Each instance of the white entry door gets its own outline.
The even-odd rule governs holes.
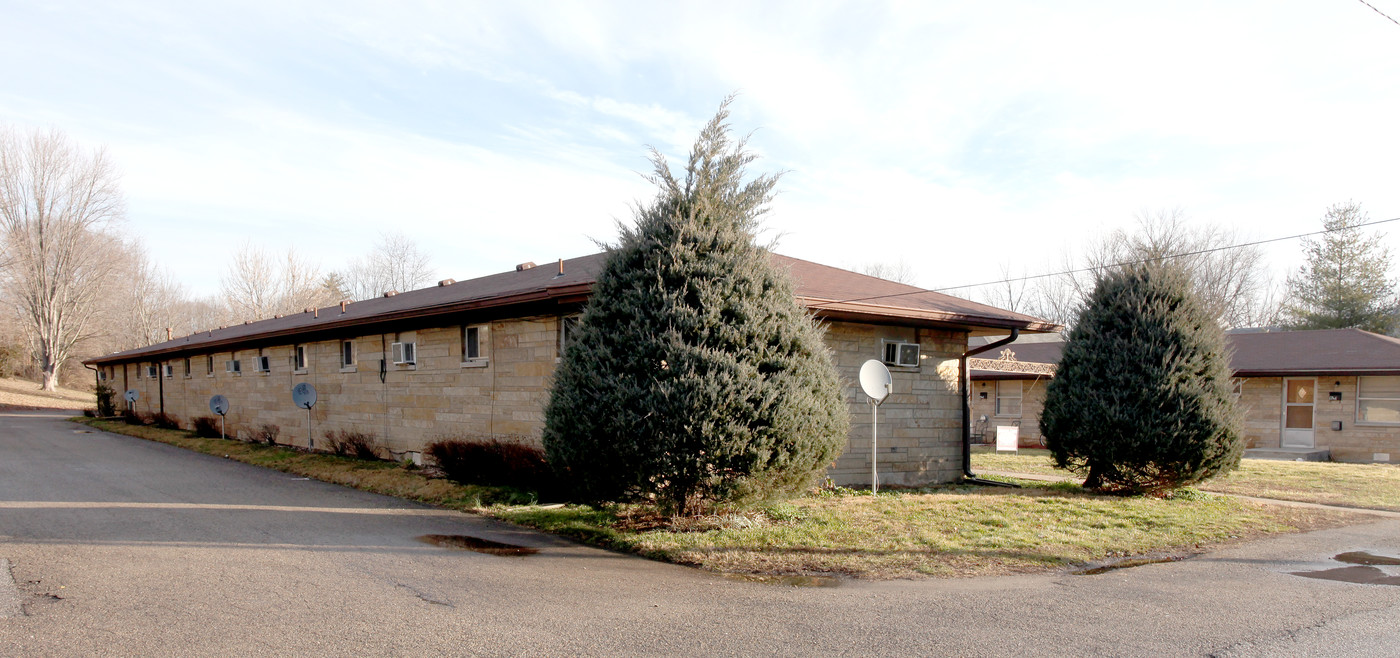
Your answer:
[[[1314,448],[1314,405],[1315,379],[1296,379],[1290,378],[1284,380],[1284,412],[1281,447],[1288,448]]]

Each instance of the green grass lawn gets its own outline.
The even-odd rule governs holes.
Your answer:
[[[484,514],[602,546],[720,572],[746,574],[830,574],[873,579],[988,575],[1052,570],[1104,559],[1149,554],[1190,554],[1212,545],[1268,534],[1342,525],[1360,518],[1347,513],[1262,505],[1192,490],[1170,499],[1090,495],[1071,484],[1041,484],[1025,489],[954,486],[917,491],[889,491],[876,496],[848,490],[823,491],[760,510],[711,517],[663,519],[638,506],[592,507],[584,506],[540,507],[529,491],[457,484],[395,463],[366,461],[230,440],[195,438],[189,432],[132,426],[120,422],[83,419],[89,425],[338,484],[458,510]]]
[[[1203,483],[1198,487],[1202,490],[1285,500],[1394,511],[1400,511],[1400,465],[1386,464],[1356,464],[1329,462],[1297,462],[1245,459],[1237,470]],[[993,471],[1075,477],[1072,473],[1054,469],[1047,450],[1022,450],[1017,453],[975,453],[972,458],[974,472]]]

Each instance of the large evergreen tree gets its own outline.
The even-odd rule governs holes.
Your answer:
[[[1067,340],[1055,377],[1048,385],[1040,424],[1056,465],[1086,475],[1085,487],[1143,492],[1167,489],[1200,481],[1237,465],[1243,451],[1239,417],[1232,398],[1226,346],[1222,330],[1193,294],[1187,276],[1178,269],[1158,264],[1123,267],[1102,275]]]
[[[1349,202],[1331,206],[1322,221],[1326,232],[1318,239],[1305,238],[1303,242],[1307,261],[1297,274],[1288,278],[1287,326],[1296,329],[1358,328],[1384,334],[1393,333],[1398,327],[1396,285],[1389,277],[1391,269],[1391,252],[1381,241],[1381,234],[1365,235],[1359,226],[1369,220],[1358,204]]]
[[[677,179],[662,156],[653,150],[655,200],[637,210],[635,227],[620,227],[620,243],[608,249],[607,261],[555,375],[543,439],[549,459],[584,501],[653,500],[666,510],[685,514],[792,493],[814,481],[846,445],[849,420],[840,385],[818,325],[796,301],[788,276],[774,267],[767,250],[755,244],[756,231],[777,183],[775,174],[744,179],[754,156],[728,134],[726,102],[697,138],[682,179]]]

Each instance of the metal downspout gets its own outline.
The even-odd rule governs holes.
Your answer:
[[[980,479],[972,472],[970,454],[971,444],[970,435],[971,431],[969,389],[969,374],[967,366],[968,358],[1014,342],[1019,336],[1019,329],[1012,328],[1011,333],[1007,338],[964,352],[959,358],[959,387],[962,403],[962,411],[963,467],[964,481],[981,485],[1019,488],[1018,485],[1007,483]]]

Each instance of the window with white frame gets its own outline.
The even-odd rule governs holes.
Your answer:
[[[995,416],[1014,416],[1019,417],[1021,414],[1022,388],[1020,380],[998,380],[996,386]]]
[[[568,345],[575,340],[577,333],[580,316],[576,314],[561,317],[559,325],[558,355],[562,357]]]
[[[164,364],[160,367],[162,367],[163,374],[165,378],[173,378],[174,369],[172,364]]]
[[[1231,391],[1232,399],[1238,402],[1242,396],[1242,392],[1243,384],[1245,380],[1241,378],[1231,378]]]
[[[294,370],[303,371],[307,369],[307,364],[306,345],[294,345]]]
[[[342,368],[352,367],[356,364],[355,357],[354,340],[342,340],[340,349],[341,357],[340,364]]]
[[[405,341],[405,342],[392,342],[390,346],[391,362],[397,365],[416,365],[416,342]]]
[[[153,363],[147,366],[147,377],[153,379],[158,378],[158,365]]]
[[[476,325],[478,326],[462,326],[461,331],[461,344],[462,364],[467,365],[484,365],[487,361],[487,356],[483,348],[487,333],[486,326]]]
[[[1356,422],[1361,423],[1388,424],[1400,425],[1400,376],[1358,376],[1357,409]]]

